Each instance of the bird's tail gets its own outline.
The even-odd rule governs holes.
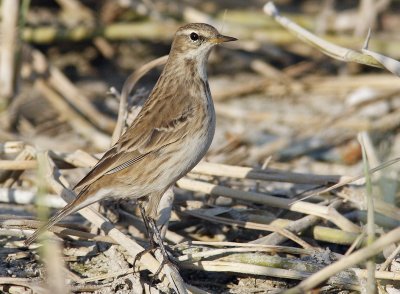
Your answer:
[[[78,198],[75,199],[75,200],[69,203],[63,208],[60,210],[53,216],[43,225],[36,230],[34,232],[31,236],[24,241],[24,244],[28,246],[29,245],[37,239],[39,235],[40,235],[47,230],[57,223],[65,217],[70,214],[76,211],[77,206],[75,202]]]

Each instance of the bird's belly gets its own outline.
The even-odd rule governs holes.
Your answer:
[[[167,187],[174,183],[188,172],[203,158],[210,146],[214,135],[215,127],[215,122],[209,122],[202,132],[198,132],[185,136],[182,141],[173,146],[168,146],[163,152],[167,157],[170,153],[170,158],[164,165],[163,163],[162,173],[157,180],[164,180],[163,184]]]

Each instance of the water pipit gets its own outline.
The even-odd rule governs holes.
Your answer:
[[[65,217],[91,204],[106,198],[127,198],[144,199],[144,214],[147,219],[154,222],[157,217],[157,208],[163,193],[197,164],[205,154],[213,139],[215,128],[215,113],[207,78],[206,66],[209,54],[214,46],[223,42],[235,41],[235,38],[222,35],[213,27],[206,24],[197,23],[185,25],[177,30],[173,41],[168,60],[157,82],[145,104],[135,120],[112,148],[108,150],[100,160],[82,180],[73,188],[77,193],[77,197],[54,215],[47,223],[37,230],[24,242],[29,245],[37,238],[39,234],[48,229]]]

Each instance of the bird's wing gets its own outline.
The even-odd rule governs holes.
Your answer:
[[[116,173],[126,168],[131,166],[144,158],[148,155],[159,150],[164,147],[177,141],[185,135],[188,131],[187,124],[193,117],[196,110],[192,107],[185,107],[181,112],[173,111],[180,114],[172,118],[168,118],[160,112],[148,113],[144,116],[140,114],[130,128],[123,134],[115,145],[111,149],[107,151],[97,164],[92,169],[73,189],[81,189],[93,183],[104,175]]]

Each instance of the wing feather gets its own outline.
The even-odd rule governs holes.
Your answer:
[[[139,115],[137,120],[132,125],[121,137],[117,143],[108,151],[104,155],[100,160],[84,178],[76,185],[74,189],[81,189],[93,183],[105,175],[115,174],[131,166],[144,158],[148,155],[159,150],[168,145],[174,143],[187,133],[188,128],[185,128],[194,115],[194,108],[186,108],[181,114],[173,119],[158,122],[153,128],[146,130],[143,126],[150,117],[146,116],[146,121]],[[161,112],[156,115],[162,116]]]

